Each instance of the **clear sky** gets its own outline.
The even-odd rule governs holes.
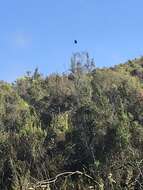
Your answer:
[[[67,70],[70,64],[70,58],[73,52],[80,51],[88,51],[91,57],[93,57],[98,67],[114,65],[139,56],[143,55],[143,0],[0,0],[0,79],[8,81],[13,81],[22,75],[27,71],[33,71],[37,66],[41,72],[47,74],[54,72],[61,72]],[[78,42],[77,46],[72,42],[76,39]]]

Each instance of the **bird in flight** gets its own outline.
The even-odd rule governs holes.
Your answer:
[[[74,43],[77,44],[77,40],[74,40]]]

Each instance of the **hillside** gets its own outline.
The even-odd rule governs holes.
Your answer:
[[[90,189],[101,190],[118,190],[123,189],[136,190],[143,189],[143,90],[143,57],[109,68],[98,69],[87,53],[75,53],[71,60],[71,66],[69,72],[61,75],[53,74],[43,77],[36,68],[34,73],[27,73],[24,77],[17,79],[14,83],[10,84],[3,81],[0,82],[0,181],[0,190],[27,190],[31,188],[39,190],[45,185],[45,190],[86,190]]]

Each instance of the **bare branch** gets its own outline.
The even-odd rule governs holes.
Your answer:
[[[89,179],[94,183],[100,186],[100,183],[99,183],[93,179],[94,178],[89,175],[79,171],[74,171],[76,172],[64,172],[57,175],[53,178],[48,179],[46,180],[38,181],[34,186],[34,183],[32,188],[36,189],[36,188],[47,185],[56,183],[57,180],[61,177],[65,177],[65,178],[75,175],[81,175]],[[31,188],[30,186],[29,189]]]

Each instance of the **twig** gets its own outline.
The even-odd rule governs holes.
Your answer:
[[[92,178],[94,177],[91,177],[91,176],[80,171],[76,171],[74,172],[64,172],[57,175],[53,178],[48,179],[40,181],[37,182],[35,186],[34,184],[34,188],[36,188],[40,187],[44,185],[47,185],[55,183],[59,178],[64,176],[65,177],[69,177],[75,175],[82,175],[91,180],[96,184],[100,186],[100,183],[99,183]]]

